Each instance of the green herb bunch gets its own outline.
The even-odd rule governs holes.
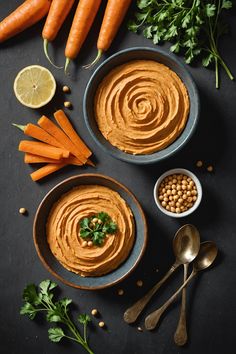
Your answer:
[[[221,14],[223,10],[229,10],[232,6],[232,1],[224,0],[137,0],[137,6],[139,11],[135,13],[135,20],[129,21],[128,26],[129,30],[136,32],[141,28],[145,37],[152,39],[154,44],[162,42],[169,41],[173,44],[170,49],[173,53],[180,53],[184,54],[186,63],[190,64],[194,59],[200,55],[202,56],[202,66],[207,67],[213,62],[215,66],[215,72],[216,88],[219,88],[219,64],[223,67],[230,79],[233,80],[234,78],[219,52],[218,47],[218,42],[221,35],[227,32],[227,26],[221,22]]]
[[[25,302],[20,311],[20,314],[28,316],[32,321],[39,312],[46,313],[46,320],[50,323],[62,323],[67,331],[65,333],[62,327],[53,327],[49,328],[48,333],[49,339],[53,342],[59,342],[62,338],[66,338],[76,342],[83,346],[83,347],[88,353],[93,354],[93,351],[89,347],[87,340],[87,325],[91,318],[86,314],[82,314],[77,317],[78,322],[83,325],[83,337],[69,315],[69,311],[68,306],[72,303],[72,299],[64,298],[58,301],[53,300],[54,295],[52,290],[56,288],[57,284],[49,280],[45,280],[40,283],[38,289],[34,284],[30,284],[23,290],[23,299]]]
[[[80,235],[83,239],[92,241],[94,245],[101,246],[104,242],[104,240],[107,234],[114,234],[117,230],[117,223],[113,222],[111,218],[108,214],[104,212],[101,212],[88,218],[83,218],[80,222]]]

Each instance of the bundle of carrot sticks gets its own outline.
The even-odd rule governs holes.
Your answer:
[[[19,145],[19,151],[25,152],[24,162],[29,164],[46,163],[43,167],[39,168],[30,175],[33,181],[37,181],[62,168],[67,165],[74,165],[81,166],[86,164],[94,166],[93,162],[89,158],[93,153],[81,139],[73,127],[70,121],[63,111],[64,110],[58,110],[53,114],[58,125],[44,115],[38,121],[38,126],[30,123],[23,125],[12,124],[24,132],[24,134],[33,138],[37,139],[37,141],[29,140],[22,140]]]

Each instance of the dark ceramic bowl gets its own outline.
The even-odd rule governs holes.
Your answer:
[[[173,54],[169,54],[159,49],[155,49],[144,47],[136,47],[124,50],[123,50],[111,56],[100,65],[93,74],[87,85],[84,96],[83,107],[84,116],[87,127],[92,136],[96,142],[105,152],[110,154],[116,158],[130,163],[143,164],[155,163],[172,155],[182,148],[185,145],[192,135],[196,127],[199,114],[199,98],[196,86],[190,74],[182,63],[176,59]],[[190,111],[188,120],[185,128],[182,133],[171,145],[160,151],[151,154],[143,155],[134,155],[123,152],[109,143],[103,136],[99,130],[94,115],[94,99],[97,88],[102,79],[115,67],[132,60],[136,60],[139,59],[154,60],[167,66],[175,72],[177,73],[187,88],[190,100]]]
[[[34,219],[33,231],[34,243],[38,254],[42,262],[49,272],[50,272],[57,278],[68,285],[77,288],[91,290],[102,289],[113,285],[119,282],[125,278],[134,270],[141,258],[145,250],[147,241],[147,229],[145,217],[141,207],[134,195],[124,186],[112,178],[98,174],[82,174],[67,179],[56,186],[46,195],[39,206]],[[83,184],[96,184],[105,186],[119,193],[121,197],[125,200],[133,212],[135,223],[136,232],[134,245],[128,258],[116,269],[110,273],[99,277],[83,277],[67,270],[60,264],[51,252],[46,237],[46,224],[49,213],[53,205],[62,195],[75,187]]]

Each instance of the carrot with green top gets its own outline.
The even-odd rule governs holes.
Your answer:
[[[74,145],[74,144],[66,134],[55,124],[48,118],[46,116],[42,116],[38,121],[38,125],[45,130],[63,145],[66,150],[70,151],[70,153],[77,157],[81,162],[85,164],[87,162],[87,158],[82,154],[78,147]]]
[[[33,25],[43,18],[48,12],[51,4],[51,0],[26,0],[14,11],[8,16],[0,22],[0,42],[3,42],[12,37],[23,31],[29,27]]]
[[[73,21],[68,38],[66,45],[65,52],[66,59],[65,68],[65,73],[71,60],[74,60],[77,56],[89,32],[92,25],[102,0],[80,0],[75,13]]]
[[[42,33],[43,40],[44,46],[44,52],[47,58],[51,64],[57,68],[61,68],[55,65],[51,60],[48,53],[48,43],[53,41],[56,37],[65,20],[69,13],[73,5],[75,0],[52,0],[52,2],[45,24]]]
[[[99,35],[97,45],[98,52],[96,57],[92,63],[84,66],[86,69],[91,67],[97,63],[100,59],[103,53],[108,50],[125,16],[130,5],[132,0],[108,0]]]
[[[61,148],[63,151],[63,158],[68,158],[70,153],[68,150],[64,149],[63,145],[59,142],[52,136],[46,132],[46,131],[39,127],[33,124],[29,123],[26,125],[20,125],[13,123],[12,125],[18,128],[23,131],[25,135],[29,136],[47,144],[57,147]]]
[[[58,160],[62,159],[63,155],[63,153],[62,149],[40,142],[32,141],[22,140],[19,145],[18,150],[24,152],[31,153],[37,155],[46,157]]]
[[[78,135],[73,127],[71,123],[66,115],[63,110],[59,110],[54,113],[54,116],[57,122],[61,128],[65,133],[71,140],[80,150],[83,155],[87,158],[91,156],[92,154],[91,150],[90,150]]]
[[[33,181],[37,181],[57,171],[61,169],[67,165],[66,163],[55,164],[51,163],[53,164],[48,164],[42,167],[30,174],[31,178]]]

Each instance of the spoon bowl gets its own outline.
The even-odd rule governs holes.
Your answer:
[[[173,249],[176,259],[176,261],[180,264],[186,264],[191,262],[194,260],[198,253],[200,248],[200,236],[199,232],[195,226],[190,224],[187,224],[183,226],[177,231],[173,240]]]
[[[194,272],[198,272],[207,268],[211,266],[211,265],[214,261],[217,255],[218,251],[217,247],[214,242],[210,241],[207,241],[202,243],[198,254],[193,264],[193,270]]]

